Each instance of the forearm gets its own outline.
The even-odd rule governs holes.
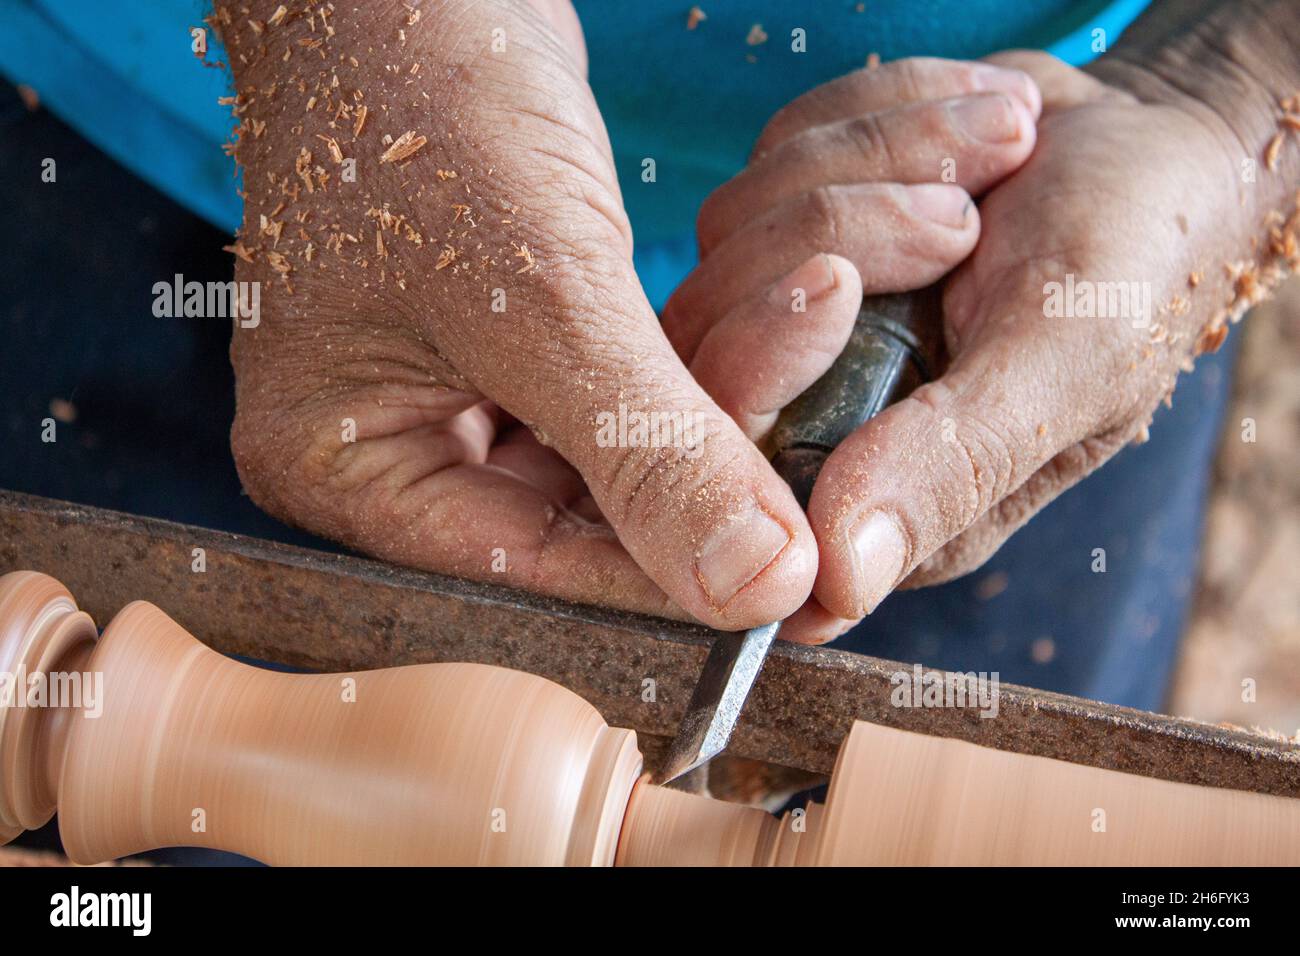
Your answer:
[[[1293,0],[1156,0],[1127,31],[1113,49],[1086,69],[1093,74],[1150,102],[1171,102],[1198,113],[1232,137],[1241,155],[1237,178],[1249,188],[1244,203],[1266,216],[1269,210],[1289,211],[1300,183],[1300,132],[1287,125],[1286,114],[1300,113],[1300,6]]]
[[[1110,52],[1090,65],[1087,71],[1145,101],[1173,106],[1201,119],[1223,143],[1225,187],[1236,191],[1239,214],[1219,224],[1215,235],[1206,239],[1224,256],[1222,273],[1206,275],[1208,292],[1223,296],[1205,324],[1195,350],[1215,349],[1222,340],[1226,319],[1236,320],[1290,273],[1300,270],[1300,76],[1300,5],[1293,0],[1156,0]]]

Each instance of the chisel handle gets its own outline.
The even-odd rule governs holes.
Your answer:
[[[789,484],[801,506],[806,509],[815,481],[826,459],[842,440],[873,416],[936,375],[942,347],[941,284],[915,292],[864,297],[850,340],[832,366],[811,386],[782,411],[769,440],[773,467]]]

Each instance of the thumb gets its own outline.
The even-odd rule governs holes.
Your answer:
[[[602,306],[594,309],[589,295],[582,311],[602,313],[601,321],[567,319],[543,323],[520,355],[521,366],[480,368],[474,378],[483,393],[530,426],[541,441],[553,447],[582,474],[595,501],[637,564],[677,603],[701,621],[718,628],[739,629],[782,619],[797,609],[810,593],[817,565],[815,540],[802,509],[760,452],[693,379],[664,336],[655,315],[634,279],[606,284],[620,287],[619,296],[600,296]],[[521,390],[521,380],[534,385]]]
[[[1003,329],[963,354],[942,378],[925,386],[871,420],[846,439],[828,459],[815,486],[808,513],[818,538],[822,564],[814,594],[828,610],[847,619],[868,614],[918,565],[981,518],[1063,450],[1082,440],[1105,411],[1084,407],[1097,393],[1070,387],[1070,380],[1082,377],[1063,356],[1063,345],[1038,325]]]

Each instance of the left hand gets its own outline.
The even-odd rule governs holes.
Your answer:
[[[892,589],[945,582],[975,569],[1038,510],[1131,442],[1143,439],[1157,404],[1171,393],[1178,370],[1222,337],[1202,331],[1222,317],[1234,291],[1224,263],[1243,257],[1249,232],[1238,172],[1244,149],[1225,123],[1195,102],[1144,103],[1042,53],[1006,53],[991,60],[1033,75],[1044,102],[1033,155],[983,199],[980,244],[945,285],[944,324],[951,364],[941,378],[883,412],[852,435],[829,457],[807,509],[818,543],[820,565],[812,599],[783,627],[782,636],[815,644],[832,639],[875,608]],[[742,384],[756,359],[739,348],[702,383],[728,411],[753,403]],[[797,100],[773,121],[781,128],[811,129],[822,123],[827,85]],[[703,300],[711,262],[706,257],[664,316],[671,340],[682,342],[682,304]],[[732,229],[742,213],[732,202],[711,200],[700,219],[701,249],[709,256],[714,234]],[[864,108],[881,109],[883,94],[917,93],[915,84],[899,86],[884,69],[857,75]],[[1082,301],[1062,315],[1049,306],[1049,289],[1068,284],[1100,293],[1090,314]],[[1117,315],[1106,295],[1122,283],[1148,295]],[[760,161],[719,192],[740,193],[737,182],[759,176]],[[710,317],[694,310],[691,323],[707,327]],[[974,174],[957,156],[957,178]],[[755,340],[750,352],[769,347]]]

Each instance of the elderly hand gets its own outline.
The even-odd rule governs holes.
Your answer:
[[[274,2],[216,7],[235,75],[246,202],[236,278],[263,284],[259,327],[236,329],[232,348],[238,404],[231,442],[242,480],[255,502],[287,521],[394,562],[578,600],[741,628],[783,617],[805,602],[816,571],[816,544],[801,508],[755,447],[698,385],[666,340],[632,268],[630,234],[602,121],[587,83],[580,27],[567,3],[540,0],[530,5],[506,2],[448,3],[423,13],[389,2],[276,20]],[[845,276],[839,298],[858,294]]]
[[[1024,163],[1034,146],[1041,99],[1034,82],[1022,71],[976,63],[913,58],[840,78],[801,96],[775,116],[762,134],[749,167],[707,199],[697,224],[702,261],[669,301],[663,317],[666,332],[700,383],[755,441],[763,441],[782,408],[828,369],[847,340],[860,305],[860,295],[907,291],[930,285],[967,258],[980,236],[980,218],[973,201]],[[802,640],[828,640],[846,627],[845,617],[812,600],[783,626],[782,636]]]
[[[1260,155],[1204,104],[1176,95],[1146,102],[1043,54],[1009,53],[991,62],[1029,74],[1043,97],[1036,146],[1028,161],[983,197],[979,245],[947,282],[942,309],[951,364],[941,377],[867,423],[838,447],[819,477],[808,512],[819,546],[820,567],[812,599],[784,631],[797,640],[830,640],[870,611],[895,588],[944,582],[974,569],[1042,507],[1131,442],[1142,440],[1155,408],[1196,353],[1218,346],[1233,298],[1250,297],[1252,265],[1241,262],[1259,223],[1240,174],[1243,157]],[[883,167],[896,178],[933,179],[943,158],[954,158],[958,181],[977,194],[1021,161],[1033,143],[1033,129],[999,151],[959,138],[947,121],[953,109],[932,102],[964,92],[951,79],[960,68],[905,61],[822,86],[779,113],[760,144],[761,158],[710,202],[699,227],[707,258],[670,310],[670,336],[706,386],[755,436],[807,379],[806,375],[780,389],[737,391],[738,376],[717,373],[726,356],[703,347],[726,326],[717,319],[735,299],[705,307],[712,290],[702,278],[766,258],[782,266],[797,242],[781,235],[783,219],[773,221],[767,196],[860,191],[859,203],[843,202],[833,228],[809,238],[819,248],[870,263],[870,244],[854,247],[853,210],[869,210],[873,194],[837,184]],[[837,145],[854,129],[872,131],[827,172],[809,170],[810,156],[834,153],[795,145],[802,136]],[[883,132],[909,112],[934,115],[921,138],[902,146]],[[864,282],[869,291],[923,285],[952,259],[940,256],[891,283]],[[802,327],[788,317],[768,325],[769,337],[797,335]],[[736,364],[780,363],[775,348],[767,358],[732,357]],[[821,320],[843,335],[848,313]],[[745,250],[713,266],[739,240]],[[783,149],[798,158],[777,170]]]

